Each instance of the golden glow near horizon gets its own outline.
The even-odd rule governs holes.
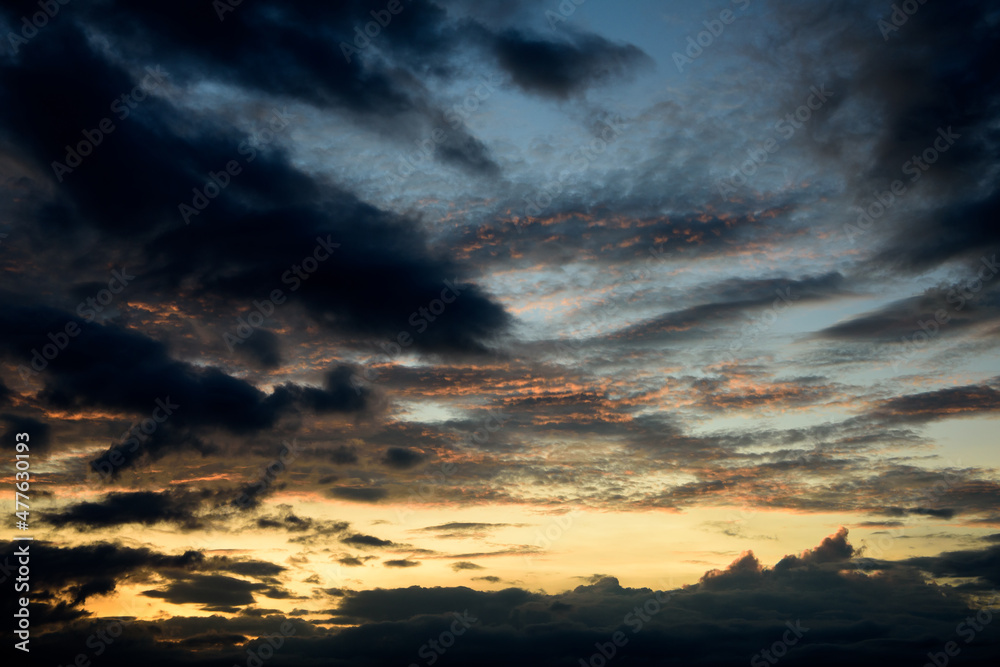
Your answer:
[[[393,546],[360,548],[343,544],[338,536],[320,537],[305,544],[290,543],[281,535],[256,530],[183,533],[139,527],[124,534],[107,533],[106,539],[120,539],[125,546],[145,546],[171,555],[194,548],[206,555],[266,561],[288,568],[280,577],[290,597],[278,600],[256,592],[256,607],[286,613],[302,608],[323,619],[332,604],[324,589],[362,590],[384,588],[464,586],[484,590],[516,587],[556,594],[588,582],[595,575],[615,576],[624,587],[664,590],[695,583],[709,570],[725,568],[750,546],[764,566],[773,566],[780,558],[810,549],[841,526],[852,526],[857,517],[843,514],[813,514],[755,510],[747,507],[698,508],[683,512],[603,512],[576,510],[562,514],[545,514],[524,505],[487,505],[465,508],[422,508],[362,505],[336,502],[295,502],[297,516],[335,520],[351,519],[352,530],[393,542]],[[89,598],[85,608],[99,616],[137,616],[145,621],[173,615],[206,616],[227,612],[201,610],[197,604],[174,604],[140,594],[167,585],[170,579],[152,573],[146,581],[120,584],[114,596]],[[939,542],[934,530],[922,525],[895,532],[908,538],[886,540],[879,557],[893,560],[932,550]],[[889,532],[883,527],[851,528],[851,542],[858,546]],[[972,538],[984,531],[942,521],[937,528]],[[66,544],[86,544],[102,537],[98,531],[72,538],[72,534],[62,535]],[[355,568],[339,564],[336,559],[348,555],[374,558]],[[386,560],[419,562],[413,567],[385,567]],[[257,583],[255,578],[224,572],[224,575]],[[271,511],[292,497],[275,497]],[[406,521],[388,519],[403,509]],[[454,524],[493,524],[459,529]],[[469,569],[453,569],[457,562]]]

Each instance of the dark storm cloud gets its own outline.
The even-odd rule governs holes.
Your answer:
[[[205,562],[203,569],[213,571],[223,571],[264,580],[270,580],[284,572],[287,568],[270,562],[255,560],[235,560],[228,557],[214,557]]]
[[[807,276],[797,279],[734,279],[715,286],[706,286],[701,292],[713,296],[715,300],[664,314],[658,317],[626,328],[608,335],[608,339],[631,341],[653,341],[703,336],[708,329],[732,322],[741,315],[769,307],[781,311],[797,303],[828,299],[843,293],[845,280],[840,273],[830,273],[819,276]]]
[[[195,551],[189,551],[180,556],[171,556],[155,552],[145,548],[136,549],[107,543],[99,543],[76,547],[61,547],[45,542],[31,542],[29,549],[33,563],[44,563],[49,570],[43,572],[41,567],[32,571],[33,600],[38,604],[38,617],[33,616],[33,624],[57,623],[68,621],[83,615],[82,610],[75,609],[90,597],[109,594],[116,590],[118,582],[126,578],[149,576],[152,572],[167,569],[191,569],[199,567],[204,561],[203,555]],[[17,563],[16,549],[24,547],[22,542],[8,542],[0,546],[0,561],[6,566],[11,563]],[[13,597],[9,597],[9,604],[13,606]]]
[[[74,582],[78,583],[101,578],[115,579],[139,571],[160,570],[166,568],[197,568],[205,559],[198,551],[188,551],[179,556],[166,555],[146,548],[134,548],[103,542],[74,547],[61,547],[45,542],[35,542],[30,547],[31,553],[39,556],[39,560],[51,565],[51,569],[34,573],[33,580],[42,585],[60,587]],[[5,544],[0,555],[8,558],[19,544],[13,541]]]
[[[97,26],[120,50],[138,58],[153,58],[172,72],[178,85],[193,86],[205,80],[230,82],[257,93],[300,100],[320,107],[348,112],[354,121],[392,132],[404,140],[416,137],[417,128],[439,114],[425,89],[411,76],[401,76],[396,68],[364,55],[345,56],[342,44],[354,44],[356,27],[369,20],[371,7],[363,2],[339,3],[336,7],[317,2],[265,3],[226,13],[220,22],[211,7],[189,7],[159,1],[140,6],[129,2],[112,3],[95,11],[80,7],[73,16],[86,27]],[[457,47],[461,35],[442,9],[431,3],[423,3],[393,18],[392,30],[385,30],[378,40],[379,53],[392,52],[418,71],[427,66],[441,75],[449,72],[439,57]],[[477,141],[460,130],[451,134],[457,141]],[[447,159],[460,161],[460,156],[452,155]]]
[[[896,342],[904,337],[910,340],[920,331],[923,335],[947,337],[960,334],[979,326],[1000,322],[1000,281],[984,283],[973,279],[981,265],[977,262],[969,273],[969,279],[925,290],[922,294],[891,303],[876,310],[823,329],[816,334],[820,338],[854,341]]]
[[[215,367],[190,364],[171,357],[167,346],[138,332],[111,324],[98,325],[50,308],[6,304],[6,316],[0,326],[0,354],[19,361],[18,372],[26,377],[37,375],[45,385],[39,395],[45,403],[58,409],[105,408],[140,415],[149,424],[134,430],[92,463],[94,470],[117,474],[147,453],[155,458],[166,452],[188,447],[206,454],[215,449],[189,430],[200,427],[219,427],[233,434],[248,435],[274,426],[281,417],[305,410],[319,414],[364,411],[371,392],[350,385],[351,370],[342,366],[327,373],[322,388],[288,383],[278,384],[270,394]],[[47,344],[51,332],[58,332],[64,337],[64,348],[50,361],[38,356],[37,349]],[[28,366],[45,362],[40,374]],[[77,333],[72,337],[62,333],[72,326]],[[152,423],[153,431],[145,430]]]
[[[317,450],[321,455],[329,459],[333,462],[339,465],[355,464],[359,462],[357,448],[349,445],[338,445],[337,447],[329,450],[323,449]]]
[[[199,551],[189,550],[180,555],[168,555],[145,548],[135,548],[104,542],[72,547],[57,546],[51,543],[35,541],[30,546],[31,562],[45,565],[32,571],[33,590],[37,593],[36,599],[64,599],[69,606],[81,605],[88,597],[113,593],[121,581],[147,581],[155,575],[164,575],[189,581],[196,579],[219,582],[222,575],[201,575],[193,572],[229,572],[269,580],[285,571],[284,567],[261,560],[242,560],[226,557],[207,558]],[[0,564],[16,562],[15,550],[24,544],[16,542],[0,544]]]
[[[384,72],[367,70],[356,57],[350,64],[340,51],[339,42],[354,40],[353,29],[358,20],[367,18],[367,3],[353,2],[330,4],[317,2],[267,3],[245,6],[224,14],[221,22],[210,5],[192,6],[160,0],[144,3],[126,1],[88,12],[86,22],[99,24],[112,33],[116,41],[133,53],[146,51],[169,57],[189,82],[196,82],[203,76],[236,82],[242,86],[275,95],[301,98],[319,106],[340,106],[362,113],[388,114],[403,110],[412,103]],[[406,37],[405,30],[386,31],[385,42]]]
[[[381,460],[382,464],[391,468],[402,470],[413,468],[424,462],[427,458],[426,454],[420,451],[409,448],[399,447],[391,447],[385,451]]]
[[[44,454],[50,449],[51,441],[51,428],[48,424],[29,417],[10,414],[0,414],[0,420],[6,424],[7,428],[2,436],[4,448],[13,450],[18,442],[25,442],[29,447],[30,453]],[[16,434],[26,433],[30,436],[27,441],[16,438]]]
[[[808,301],[820,300],[847,294],[850,281],[838,272],[831,272],[814,276],[804,276],[797,278],[778,277],[766,278],[731,278],[715,284],[705,285],[698,290],[702,294],[715,296],[719,301],[772,302],[777,293],[788,294],[792,299]]]
[[[207,8],[189,8],[158,1],[138,8],[130,3],[118,3],[129,12],[114,13],[114,8],[88,13],[85,23],[100,24],[118,43],[132,53],[157,53],[178,75],[178,82],[190,86],[204,77],[232,81],[245,88],[347,112],[355,121],[410,140],[428,135],[430,125],[441,127],[443,114],[416,78],[400,74],[400,68],[441,78],[454,74],[454,65],[447,60],[463,50],[482,49],[505,65],[519,50],[517,42],[470,19],[455,21],[444,8],[429,2],[406,5],[372,41],[357,32],[371,17],[370,11],[386,13],[384,7],[373,10],[370,3],[352,1],[334,6],[303,0],[290,3],[265,3],[225,13],[226,20],[219,23]],[[536,76],[578,89],[613,75],[625,75],[642,54],[636,47],[612,45],[595,35],[578,35],[574,45],[542,38],[519,47],[542,49],[552,54],[545,63],[535,62]],[[434,152],[442,162],[452,163],[469,172],[496,175],[500,170],[481,141],[454,124]],[[380,55],[390,55],[390,63],[370,56],[374,47]],[[523,67],[515,67],[512,74],[519,82],[524,79]],[[574,61],[586,61],[587,73],[581,75]]]
[[[904,563],[917,567],[938,577],[954,577],[978,579],[983,586],[995,588],[1000,585],[1000,544],[983,550],[972,550],[947,552],[931,557],[919,557],[907,559]]]
[[[848,541],[848,530],[842,527],[836,534],[826,537],[819,546],[804,552],[799,556],[787,556],[776,565],[776,569],[791,568],[809,564],[835,563],[848,561],[854,555],[856,550]]]
[[[365,393],[359,394],[347,384],[350,373],[342,368],[329,372],[325,389],[282,383],[269,395],[215,367],[200,367],[171,358],[166,345],[137,332],[114,325],[98,325],[50,308],[24,306],[8,303],[0,330],[0,352],[19,361],[24,370],[32,362],[35,349],[46,344],[48,333],[61,332],[72,324],[78,332],[73,338],[65,335],[65,348],[45,366],[40,376],[46,386],[40,394],[50,406],[61,408],[99,407],[126,410],[139,414],[148,414],[157,409],[173,423],[195,426],[218,426],[234,433],[247,433],[272,426],[282,414],[300,407],[308,407],[318,412],[357,411],[365,406]],[[169,413],[159,402],[176,404]]]
[[[764,567],[752,554],[744,555],[727,568],[709,573],[697,585],[667,592],[622,588],[614,578],[603,578],[565,593],[550,596],[513,589],[490,593],[461,588],[412,588],[387,591],[362,591],[348,595],[340,609],[342,621],[363,622],[352,644],[389,623],[398,632],[430,615],[466,609],[487,632],[471,634],[465,643],[456,642],[454,659],[488,665],[528,659],[528,664],[558,664],[566,655],[585,659],[618,629],[629,639],[621,654],[640,666],[662,663],[664,646],[670,646],[670,658],[694,665],[724,665],[742,663],[780,639],[790,623],[809,629],[784,660],[790,664],[835,665],[849,657],[855,664],[876,665],[885,660],[898,660],[901,652],[918,661],[926,656],[926,646],[944,645],[969,610],[959,594],[923,584],[919,578],[900,573],[873,578],[838,571],[848,564],[853,550],[842,531],[800,556],[787,558],[773,569]],[[967,648],[970,659],[985,661],[998,642],[995,630],[977,636],[976,644]],[[885,618],[906,619],[907,635],[888,639]],[[505,642],[517,643],[516,652],[503,647]],[[531,637],[543,625],[545,635]],[[915,610],[934,609],[930,615]],[[638,612],[646,614],[640,624]]]
[[[160,492],[139,491],[133,492],[110,493],[98,502],[85,502],[69,506],[63,510],[45,514],[45,520],[56,527],[73,526],[82,531],[97,528],[136,523],[149,526],[158,523],[173,523],[185,530],[192,530],[203,526],[201,520],[196,516],[206,495],[187,492],[166,491]]]
[[[636,46],[615,44],[597,35],[573,35],[565,42],[557,42],[511,29],[497,36],[493,47],[501,65],[511,74],[515,83],[527,91],[562,98],[581,91],[596,82],[619,78],[628,74],[638,66],[652,64],[651,59]]]
[[[465,271],[454,262],[425,250],[426,242],[416,225],[345,197],[341,201],[316,202],[316,208],[280,206],[214,220],[209,224],[168,232],[156,241],[154,250],[170,263],[163,271],[168,282],[177,282],[193,271],[199,283],[213,295],[246,301],[261,299],[277,288],[294,290],[293,301],[325,328],[394,344],[402,331],[408,334],[417,349],[441,352],[485,352],[494,339],[508,328],[510,316],[479,287],[464,283],[457,277]],[[341,248],[302,281],[290,272],[317,248],[317,239],[340,244]],[[225,261],[235,267],[224,276],[217,275],[217,263]],[[442,310],[430,303],[442,299],[451,302]],[[438,311],[437,315],[422,316],[419,309]],[[240,244],[232,244],[233,237],[241,237]]]
[[[475,174],[497,178],[500,174],[500,167],[492,158],[486,145],[478,139],[459,130],[451,129],[435,149],[435,154],[441,161],[462,167],[466,173]]]
[[[101,475],[102,479],[116,479],[126,470],[145,460],[155,461],[169,454],[182,452],[196,453],[203,457],[218,453],[220,448],[196,435],[192,430],[166,423],[159,426],[155,432],[149,436],[123,437],[110,446],[104,453],[89,462],[91,470]]]
[[[407,328],[407,316],[436,298],[446,280],[462,273],[455,263],[431,254],[416,229],[290,167],[280,150],[260,150],[255,160],[189,228],[181,224],[176,210],[205,179],[205,171],[225,165],[245,137],[221,120],[191,114],[153,95],[73,173],[65,175],[54,200],[46,205],[67,227],[84,224],[146,241],[146,252],[158,270],[146,273],[144,291],[160,294],[188,278],[217,296],[250,300],[263,298],[277,286],[275,282],[322,238],[332,237],[343,249],[304,282],[296,300],[320,323],[357,334],[394,338]],[[368,15],[363,4],[335,9],[306,2],[245,8],[219,23],[209,13],[159,2],[120,13],[87,13],[77,19],[84,25],[99,25],[117,47],[145,61],[163,62],[173,85],[189,85],[208,74],[274,94],[295,96],[316,103],[391,116],[418,106],[383,70],[344,61],[336,37],[352,35],[359,16]],[[1,85],[26,103],[5,113],[6,125],[16,131],[21,153],[44,173],[87,128],[108,114],[108,105],[144,77],[108,60],[95,44],[84,41],[85,27],[68,20],[50,25],[48,39],[33,43],[3,68]],[[495,40],[522,82],[529,68],[512,64],[524,48],[545,50],[549,56],[533,75],[577,90],[583,83],[571,64],[575,58],[616,73],[640,57],[636,47],[614,46],[596,37],[576,35],[577,46],[506,35]],[[435,327],[413,341],[418,349],[479,351],[510,322],[503,310],[476,286],[468,286]],[[445,12],[431,4],[403,13],[382,43],[404,48],[463,40],[458,31],[445,26]],[[277,352],[266,335],[244,351],[266,366],[277,363]],[[449,160],[478,144],[469,137],[444,148]],[[176,119],[187,114],[189,120],[181,137]],[[224,278],[216,273],[219,264],[231,267]],[[188,21],[199,21],[195,30],[185,27]],[[481,156],[469,160],[481,166]]]
[[[196,604],[214,607],[232,607],[253,604],[255,599],[253,594],[267,590],[267,585],[248,582],[223,575],[204,575],[195,574],[179,577],[169,583],[165,589],[145,590],[140,595],[162,599],[173,604]]]
[[[992,267],[988,274],[991,278],[996,276],[996,253],[1000,246],[1000,229],[993,223],[1000,215],[1000,193],[992,193],[987,199],[968,201],[959,201],[949,206],[943,206],[919,216],[917,222],[905,231],[900,231],[874,259],[874,263],[896,265],[914,273],[928,269],[950,260],[983,261]],[[926,239],[936,239],[933,244]]]
[[[263,369],[275,369],[280,367],[282,362],[280,338],[275,334],[265,329],[257,329],[252,336],[234,347],[236,353],[254,363]]]
[[[661,665],[668,646],[671,659],[691,665],[710,667],[744,663],[782,638],[790,626],[801,630],[782,664],[832,666],[846,663],[869,667],[907,660],[917,663],[955,637],[960,622],[976,613],[957,589],[928,584],[913,570],[917,569],[996,582],[996,549],[949,553],[934,558],[878,563],[883,573],[869,577],[854,571],[855,551],[843,529],[798,556],[788,556],[771,569],[747,552],[724,569],[707,572],[698,583],[679,589],[656,590],[622,587],[614,577],[600,576],[572,590],[553,595],[512,588],[491,592],[455,587],[331,591],[339,605],[331,621],[354,626],[333,633],[300,620],[273,659],[277,665],[305,664],[332,655],[350,656],[351,665],[405,664],[428,639],[436,637],[458,618],[470,628],[447,652],[453,661],[490,667],[516,663],[531,665],[573,664],[590,656],[617,631],[629,640],[617,651],[635,665]],[[134,622],[106,658],[110,666],[133,664],[147,655],[172,656],[176,642],[214,634],[255,637],[274,632],[282,618],[257,614],[228,619],[221,617],[159,619],[160,633],[151,633],[151,624]],[[178,574],[165,588],[145,593],[176,603],[231,610],[251,603],[257,594],[281,594],[277,590],[225,576]],[[1000,643],[996,629],[989,624],[970,642],[961,642],[963,662],[987,666]],[[74,645],[72,628],[57,630],[58,641],[39,644],[40,659],[48,657],[58,644]],[[205,645],[199,659],[232,660],[236,653],[210,642],[197,642]],[[189,660],[177,654],[180,665]]]
[[[220,647],[218,648],[231,647],[246,642],[248,638],[239,634],[209,634],[207,635],[200,635],[185,639],[179,644],[183,647],[198,650],[211,647]]]
[[[327,489],[325,493],[330,497],[354,502],[377,503],[387,498],[389,494],[388,490],[380,487],[350,486],[340,486]]]
[[[856,204],[865,209],[888,191],[893,180],[900,180],[907,190],[867,227],[865,240],[880,236],[869,268],[889,268],[915,274],[955,259],[977,260],[986,251],[988,256],[1000,248],[1000,232],[994,223],[999,202],[995,186],[979,177],[990,172],[1000,156],[995,139],[995,119],[1000,106],[1000,82],[994,66],[1000,51],[993,34],[993,7],[971,0],[947,4],[922,3],[901,28],[890,23],[893,6],[861,1],[824,5],[778,2],[773,45],[797,53],[801,79],[834,78],[839,99],[866,108],[879,122],[864,135],[871,154],[862,173],[846,173]],[[838,133],[818,138],[817,156],[824,160],[838,154]],[[847,52],[854,61],[847,78],[834,69]],[[936,201],[907,210],[915,198],[931,195]],[[856,208],[844,216],[853,225],[860,212]],[[939,131],[954,138],[941,143]],[[880,17],[891,29],[879,28]],[[822,33],[828,38],[812,39]]]
[[[410,330],[409,315],[439,297],[447,281],[464,273],[458,263],[429,251],[421,232],[410,222],[358,201],[353,195],[318,181],[291,166],[281,150],[258,147],[219,197],[187,227],[178,211],[179,204],[192,202],[192,188],[204,186],[207,171],[222,168],[231,160],[244,161],[245,135],[222,120],[189,113],[160,98],[150,97],[73,172],[54,185],[53,199],[37,212],[39,220],[58,220],[63,232],[79,232],[85,227],[98,228],[113,237],[127,237],[144,244],[148,265],[135,292],[161,298],[173,296],[182,280],[195,280],[198,294],[250,304],[268,297],[276,287],[295,292],[295,302],[321,324],[358,335],[395,339],[400,332]],[[0,86],[26,103],[1,118],[18,138],[18,150],[43,174],[51,172],[50,161],[64,159],[65,145],[79,143],[82,132],[108,114],[108,104],[135,85],[131,74],[108,62],[69,22],[51,26],[52,36],[24,50],[16,64],[3,63]],[[413,337],[417,349],[483,351],[489,340],[507,327],[509,319],[504,310],[479,288],[470,284],[425,335]],[[310,254],[331,255],[316,248],[324,243],[341,245],[307,280],[287,274]],[[276,350],[266,340],[252,343],[249,353],[265,365],[274,363]]]
[[[893,422],[923,423],[953,417],[986,415],[1000,411],[1000,392],[997,388],[1000,378],[994,378],[991,382],[980,385],[971,385],[947,388],[933,391],[901,396],[886,400],[879,404],[872,413],[873,416]]]

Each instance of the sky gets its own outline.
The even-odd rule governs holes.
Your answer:
[[[998,27],[1000,6],[989,2],[726,0],[707,2],[576,0],[491,3],[473,0],[284,1],[38,0],[0,6],[0,424],[9,525],[0,544],[5,615],[18,611],[14,567],[25,544],[30,548],[30,652],[10,648],[15,665],[330,665],[774,665],[997,664],[1000,567],[1000,348]],[[30,514],[15,517],[14,489],[25,480]],[[18,443],[28,444],[29,476],[17,477]]]

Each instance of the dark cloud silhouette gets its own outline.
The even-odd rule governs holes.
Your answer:
[[[883,402],[873,411],[873,415],[890,421],[920,423],[939,420],[943,418],[981,415],[1000,411],[1000,392],[995,386],[1000,380],[996,378],[989,384],[956,387],[896,397]]]
[[[339,486],[328,489],[326,493],[329,497],[356,502],[373,503],[377,503],[387,498],[389,493],[386,489],[375,487],[355,487]]]
[[[26,443],[29,447],[29,451],[36,454],[45,455],[50,449],[52,441],[52,430],[49,424],[30,417],[11,414],[0,414],[0,419],[7,424],[7,428],[2,437],[5,449],[15,450],[17,442]],[[28,434],[28,439],[19,439],[15,436],[22,433]]]
[[[384,589],[329,592],[340,601],[334,619],[355,627],[332,633],[299,619],[282,650],[283,659],[300,664],[320,655],[352,655],[352,664],[373,665],[410,660],[416,649],[459,617],[474,629],[454,645],[454,660],[485,665],[509,664],[516,656],[529,665],[569,663],[588,656],[619,630],[629,641],[620,647],[621,657],[641,666],[661,663],[664,645],[686,664],[714,666],[743,662],[779,640],[790,624],[803,632],[784,658],[790,664],[835,665],[849,657],[856,665],[872,666],[909,656],[918,662],[956,636],[956,627],[975,612],[957,588],[930,585],[914,574],[914,568],[939,571],[943,576],[990,577],[996,574],[995,548],[883,564],[880,576],[861,575],[851,567],[854,551],[843,528],[800,556],[789,556],[770,569],[748,552],[724,569],[707,573],[698,584],[676,589],[623,588],[615,578],[601,575],[574,589],[554,595],[512,588],[496,591],[477,591],[465,587]],[[191,640],[222,661],[232,659],[225,642],[201,641],[204,636],[261,636],[279,625],[282,618],[259,614],[229,618],[172,619],[158,622],[171,640],[163,642],[145,621],[128,625],[118,651],[108,653],[109,665],[124,664],[154,650],[160,655],[175,656],[176,641]],[[147,590],[145,596],[210,608],[238,608],[252,603],[256,595],[281,594],[280,590],[226,576],[177,573],[165,587]],[[974,665],[988,665],[1000,643],[996,630],[988,623],[972,642],[961,642],[963,659]],[[54,655],[54,647],[89,629],[85,626],[57,628],[54,640],[39,645],[39,654]],[[893,627],[906,627],[906,635],[893,636]],[[67,549],[67,556],[83,553]]]
[[[476,564],[469,561],[459,561],[451,565],[452,569],[456,571],[469,570],[473,570],[486,569],[481,566]]]
[[[322,454],[327,457],[335,463],[342,465],[351,464],[356,464],[359,460],[356,448],[348,445],[340,445],[330,450],[322,450]]]
[[[381,460],[383,464],[389,467],[402,470],[413,468],[419,465],[425,461],[427,457],[423,452],[409,448],[397,447],[391,447],[385,451]]]
[[[235,433],[246,433],[272,426],[282,414],[298,407],[306,407],[318,412],[357,411],[365,406],[365,397],[347,384],[350,373],[345,369],[335,369],[329,373],[325,390],[291,384],[278,385],[270,395],[214,367],[203,368],[171,358],[166,345],[134,331],[113,325],[97,325],[52,309],[7,304],[4,324],[0,329],[0,350],[17,358],[25,369],[32,361],[34,349],[46,340],[49,333],[63,331],[68,324],[76,325],[78,333],[72,338],[65,336],[65,348],[41,370],[45,388],[40,395],[51,405],[62,408],[104,407],[126,410],[138,414],[150,414],[159,407],[159,418],[183,425],[221,427]],[[169,410],[158,402],[166,403],[172,401]],[[117,361],[113,366],[107,362],[110,357]]]
[[[337,562],[348,567],[359,567],[364,566],[365,562],[378,558],[373,556],[365,556],[361,557],[353,556],[344,556],[337,559]]]
[[[938,577],[956,577],[977,579],[984,589],[991,589],[995,591],[1000,582],[1000,546],[993,546],[983,550],[950,551],[931,557],[918,557],[907,559],[904,563],[917,567]]]
[[[256,584],[223,575],[202,575],[194,574],[175,579],[163,590],[145,590],[140,595],[162,599],[173,604],[197,604],[212,607],[235,607],[255,603],[254,593],[262,591],[268,587],[264,584]]]
[[[558,42],[512,30],[498,35],[493,47],[501,64],[511,75],[515,83],[527,91],[562,98],[581,91],[597,82],[620,78],[638,66],[651,64],[649,57],[635,46],[615,44],[597,35],[574,35],[566,41]]]
[[[147,525],[161,523],[173,523],[186,531],[204,526],[197,516],[202,502],[207,496],[203,494],[170,491],[158,492],[139,491],[137,492],[111,493],[98,502],[85,502],[70,506],[62,511],[46,514],[44,519],[53,526],[60,527],[70,525],[82,530],[136,523]]]
[[[373,536],[361,534],[353,534],[341,540],[343,543],[360,547],[383,547],[396,546],[391,540],[384,540]]]

